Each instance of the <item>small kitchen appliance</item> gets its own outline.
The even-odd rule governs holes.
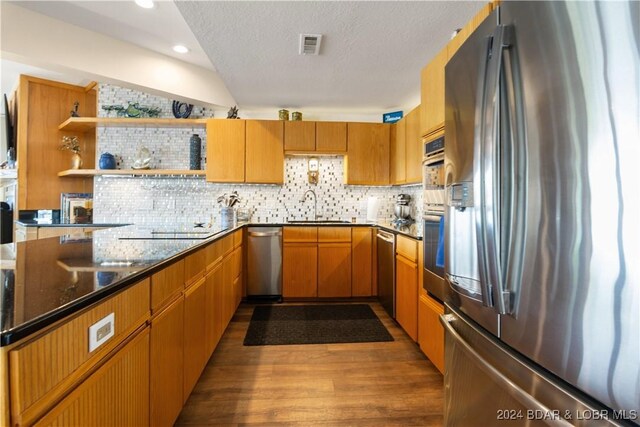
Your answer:
[[[399,194],[396,198],[396,202],[394,208],[394,214],[395,218],[392,222],[396,225],[403,225],[410,224],[414,222],[410,215],[411,211],[411,196],[407,194]]]

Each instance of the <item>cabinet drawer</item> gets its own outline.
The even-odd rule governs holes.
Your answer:
[[[184,289],[184,261],[181,260],[152,275],[151,280],[151,307],[152,313],[156,313],[161,308],[167,304],[172,298],[176,294],[180,292]]]
[[[184,282],[186,286],[188,286],[194,283],[203,276],[205,271],[207,258],[206,247],[195,252],[188,256],[184,260]]]
[[[146,279],[134,285],[63,323],[44,334],[10,351],[11,405],[12,419],[22,422],[28,422],[48,408],[48,404],[69,389],[96,363],[149,318],[150,279]],[[89,327],[110,314],[114,315],[114,335],[93,351],[89,353]]]
[[[396,249],[397,253],[403,256],[409,260],[417,263],[418,241],[404,236],[398,235],[396,241]]]
[[[234,237],[233,235],[229,235],[225,237],[220,241],[220,242],[222,249],[222,253],[223,257],[226,256],[233,250],[234,246]]]
[[[219,240],[212,243],[205,248],[206,256],[206,270],[209,271],[213,269],[222,259],[223,253],[222,241]]]
[[[237,231],[233,233],[233,247],[236,248],[242,245],[243,239],[243,230],[241,229],[242,230],[237,230]]]
[[[318,242],[351,242],[351,227],[318,227]]]
[[[284,242],[317,242],[318,238],[318,227],[284,227],[283,232],[283,238]]]

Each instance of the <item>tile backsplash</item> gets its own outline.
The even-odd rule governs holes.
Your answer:
[[[310,188],[316,192],[318,213],[325,219],[366,220],[367,202],[370,197],[376,197],[379,202],[378,219],[392,219],[395,195],[402,193],[410,194],[413,199],[412,217],[420,219],[422,208],[422,193],[420,185],[393,187],[350,186],[343,183],[344,160],[341,156],[319,157],[319,182],[316,186],[307,182],[307,158],[298,156],[285,158],[285,185],[229,184],[207,183],[204,178],[98,177],[94,178],[94,222],[136,223],[134,224],[188,226],[195,222],[219,221],[219,207],[215,200],[221,195],[237,190],[242,200],[236,207],[250,209],[252,222],[283,222],[289,219],[312,219],[314,204],[311,195],[301,202],[304,192]],[[189,157],[189,137],[197,132],[203,140],[203,153],[206,152],[206,136],[203,129],[99,128],[97,136],[97,156],[104,152],[114,153],[119,163],[118,168],[130,168],[140,147],[147,147],[152,153],[151,168],[172,169],[188,169]],[[171,100],[105,84],[99,87],[99,114],[107,116],[101,105],[118,104],[127,105],[129,101],[162,109],[161,117],[172,117]],[[213,117],[212,110],[194,107],[192,117]]]

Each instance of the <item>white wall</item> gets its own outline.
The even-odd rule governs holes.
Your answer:
[[[63,22],[3,1],[0,3],[1,33],[1,49],[3,58],[72,75],[76,75],[98,81],[123,85],[170,98],[208,106],[230,106],[236,103],[217,73],[176,59]]]

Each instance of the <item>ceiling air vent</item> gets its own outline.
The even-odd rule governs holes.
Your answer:
[[[322,39],[322,35],[318,34],[300,34],[300,44],[299,55],[318,55],[319,53]]]

